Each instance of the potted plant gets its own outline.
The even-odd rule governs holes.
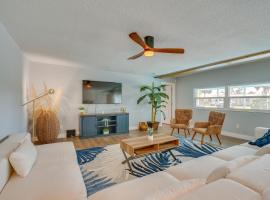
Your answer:
[[[79,109],[80,114],[83,114],[81,115],[85,114],[85,107],[83,106],[81,106],[77,109]]]
[[[150,103],[151,107],[151,121],[147,121],[148,127],[155,129],[153,130],[157,130],[159,125],[159,122],[156,121],[156,117],[158,112],[160,112],[165,120],[166,117],[165,114],[162,110],[162,108],[165,108],[167,103],[167,101],[169,98],[169,96],[164,92],[165,90],[166,85],[163,84],[156,86],[153,81],[151,86],[146,85],[142,86],[141,85],[140,92],[143,92],[143,96],[142,96],[137,100],[137,104],[140,104],[145,98],[147,101],[149,105]]]

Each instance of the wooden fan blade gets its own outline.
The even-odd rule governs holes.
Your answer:
[[[183,54],[185,50],[180,48],[152,48],[151,50],[155,52],[166,53],[170,53]]]
[[[143,49],[149,48],[142,39],[136,32],[133,32],[129,34],[129,36],[132,40],[138,44],[143,48],[145,48]]]
[[[128,58],[128,60],[135,59],[139,58],[140,57],[144,54],[144,51],[143,51],[138,54]]]

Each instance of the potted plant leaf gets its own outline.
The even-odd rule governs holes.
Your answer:
[[[150,103],[151,107],[151,121],[147,121],[148,127],[155,129],[153,130],[157,130],[159,125],[159,122],[156,120],[157,114],[159,111],[165,120],[166,117],[165,114],[162,110],[162,108],[165,108],[167,103],[167,101],[169,98],[169,96],[165,93],[165,89],[166,85],[163,84],[159,85],[156,86],[154,82],[151,82],[153,83],[149,86],[147,85],[141,86],[140,91],[144,94],[137,100],[137,104],[140,104],[145,98],[147,101],[149,105]]]

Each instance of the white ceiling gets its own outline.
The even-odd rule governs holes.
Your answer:
[[[84,66],[107,70],[146,74],[161,74],[189,68],[199,65],[260,51],[270,49],[270,0],[161,0],[0,0],[0,19],[22,50],[28,53],[57,59],[78,63]],[[140,47],[134,43],[128,38],[128,34],[134,31],[138,32],[141,36],[150,35],[155,36],[155,47],[181,47],[186,49],[186,53],[182,55],[159,54],[149,58],[143,57],[136,60],[127,60],[127,58],[141,51]]]

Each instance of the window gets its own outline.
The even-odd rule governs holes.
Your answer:
[[[255,84],[253,85],[249,85],[233,86],[229,86],[228,97],[229,95],[229,106],[231,109],[252,110],[270,110],[270,84]]]
[[[224,108],[225,89],[225,87],[220,87],[218,88],[211,88],[195,89],[195,103],[196,107],[209,108]]]

